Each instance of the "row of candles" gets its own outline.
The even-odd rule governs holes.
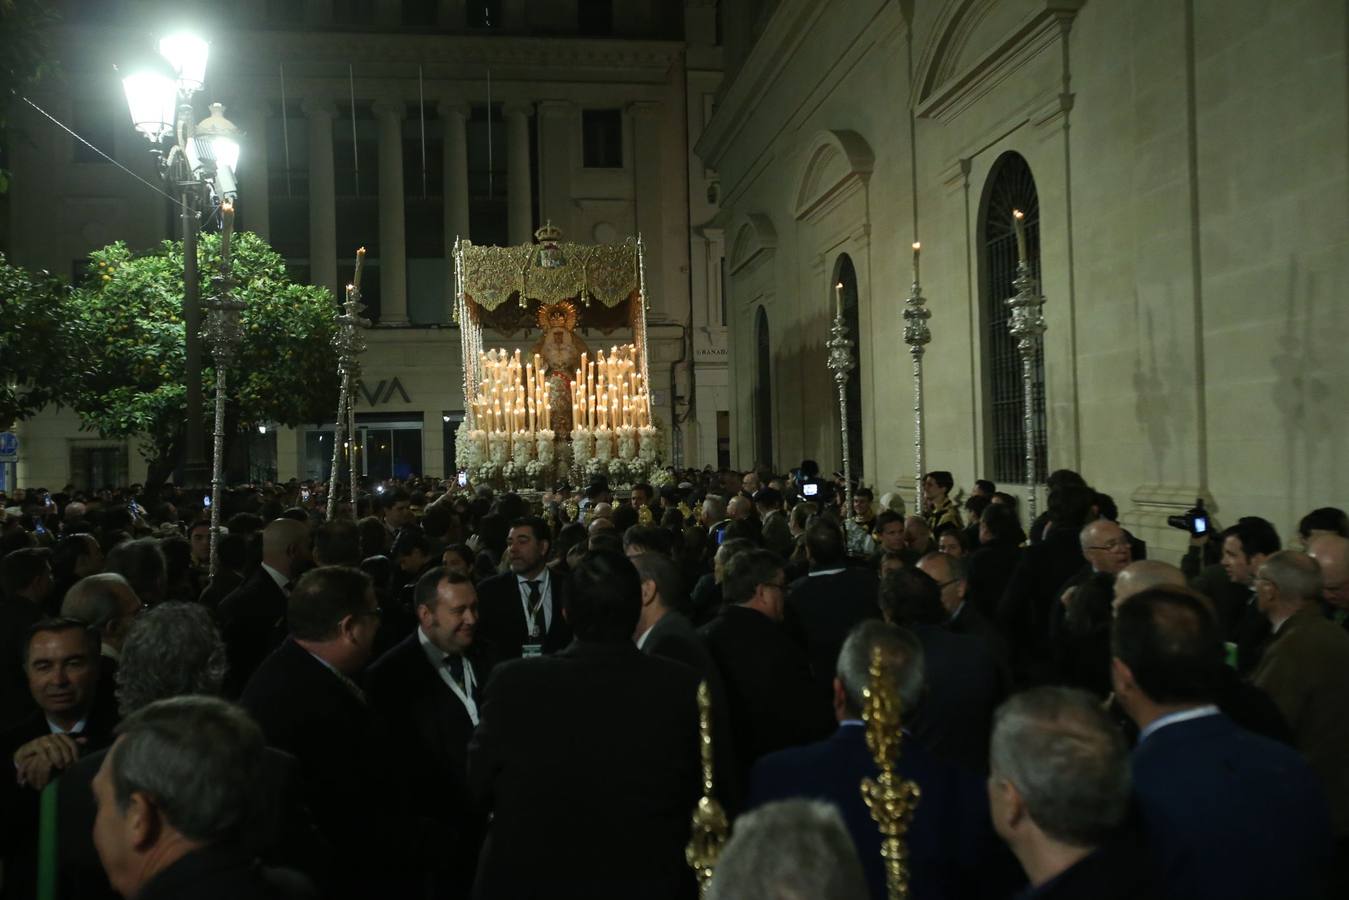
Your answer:
[[[1028,265],[1028,259],[1027,246],[1024,225],[1025,214],[1020,210],[1014,209],[1012,213],[1012,221],[1017,247],[1019,265]],[[916,241],[912,243],[913,259],[913,281],[915,285],[920,284],[920,259],[921,243]],[[843,313],[843,282],[835,284],[836,300],[836,314],[841,317]]]
[[[573,427],[591,429],[630,427],[644,427],[650,425],[650,397],[638,366],[637,347],[633,344],[612,347],[607,357],[602,349],[594,360],[590,360],[588,353],[583,353],[575,377],[573,389]]]
[[[551,402],[543,365],[538,354],[522,364],[520,350],[515,350],[513,356],[502,350],[494,349],[480,355],[480,391],[472,403],[475,428],[489,432],[543,431],[552,429]]]

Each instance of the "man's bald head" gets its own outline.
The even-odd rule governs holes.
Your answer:
[[[1338,535],[1323,534],[1313,538],[1308,547],[1308,555],[1314,559],[1320,569],[1323,583],[1322,596],[1326,602],[1341,608],[1349,608],[1349,539]]]
[[[278,518],[267,524],[262,533],[263,562],[289,576],[294,576],[296,563],[310,560],[310,533],[308,524],[294,519]]]
[[[728,516],[733,519],[740,520],[749,518],[753,513],[753,504],[751,500],[741,495],[737,495],[731,499],[726,508]]]
[[[1113,608],[1118,610],[1119,606],[1129,598],[1145,590],[1158,587],[1186,587],[1186,580],[1182,571],[1174,565],[1155,560],[1140,560],[1131,563],[1117,574],[1114,586]]]

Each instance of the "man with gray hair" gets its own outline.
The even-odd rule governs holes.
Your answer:
[[[997,710],[991,745],[991,770],[987,786],[994,828],[1022,865],[1036,898],[1082,898],[1086,900],[1110,900],[1148,896],[1146,866],[1129,846],[1115,839],[1128,811],[1131,785],[1127,750],[1121,733],[1090,693],[1072,688],[1040,687],[1015,695]]]
[[[299,893],[294,878],[258,870],[247,845],[252,832],[269,818],[272,798],[271,785],[258,774],[264,769],[266,748],[261,730],[244,711],[216,698],[192,696],[158,701],[133,714],[119,726],[119,735],[92,782],[98,810],[92,836],[111,886],[124,897],[192,897],[196,900],[265,900]]]
[[[1112,608],[1116,613],[1122,604],[1130,597],[1148,589],[1167,586],[1181,588],[1186,587],[1186,579],[1182,570],[1171,564],[1155,560],[1138,560],[1130,563],[1118,573],[1114,582]]]
[[[61,607],[61,616],[82,620],[99,635],[106,669],[109,660],[114,668],[108,674],[114,674],[127,633],[135,617],[141,610],[141,601],[125,577],[115,573],[102,573],[88,576],[75,583],[66,594]]]
[[[923,646],[911,631],[872,619],[856,626],[847,637],[837,658],[832,694],[837,730],[827,740],[766,755],[753,766],[747,809],[793,797],[825,799],[839,810],[861,861],[871,897],[880,900],[886,898],[886,876],[881,854],[882,837],[859,791],[860,779],[880,776],[868,745],[861,713],[873,654],[880,651],[885,674],[898,696],[902,721],[918,705],[924,682]],[[903,740],[897,765],[900,776],[917,784],[921,798],[907,833],[911,898],[986,896],[991,870],[981,871],[980,863],[997,842],[987,826],[988,808],[979,777],[935,758],[914,740]]]
[[[864,900],[868,895],[856,853],[838,813],[830,804],[807,800],[791,800],[774,803],[736,819],[733,835],[722,851],[707,895],[710,900],[802,900],[806,898],[827,898],[831,900]]]
[[[1323,586],[1321,571],[1314,559],[1298,551],[1284,550],[1271,554],[1257,569],[1254,585],[1258,608],[1271,622],[1273,634],[1251,680],[1274,700],[1292,729],[1296,745],[1326,784],[1341,859],[1349,859],[1349,758],[1349,634],[1322,615],[1319,607]]]

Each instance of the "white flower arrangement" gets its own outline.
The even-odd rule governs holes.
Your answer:
[[[615,434],[618,457],[624,460],[631,460],[636,456],[637,446],[637,439],[636,430],[631,426],[620,426],[615,430]]]
[[[520,430],[514,433],[512,444],[512,460],[521,470],[532,459],[534,451],[534,441],[531,433],[525,430]]]
[[[536,438],[536,460],[545,465],[550,465],[555,459],[555,433],[550,429],[545,429],[538,432]]]
[[[598,460],[607,462],[612,457],[613,449],[613,432],[608,426],[601,426],[594,431],[595,442],[594,457]]]
[[[658,490],[666,486],[671,486],[675,484],[675,480],[669,471],[663,468],[660,468],[653,471],[648,481],[654,488]]]
[[[480,463],[481,459],[472,438],[472,432],[469,428],[467,421],[463,421],[456,430],[456,465],[459,469],[472,470]]]
[[[524,471],[526,476],[534,486],[539,486],[551,473],[552,465],[540,459],[535,459],[528,462],[524,467]]]
[[[573,429],[571,442],[573,463],[578,467],[583,467],[594,455],[594,434],[588,429],[580,427]]]
[[[503,432],[494,432],[489,435],[489,460],[498,466],[504,465],[510,454],[509,435]]]
[[[591,480],[598,476],[607,476],[609,469],[607,462],[596,458],[590,458],[580,468],[584,477],[587,481]]]
[[[471,479],[476,484],[484,484],[493,482],[499,476],[499,467],[489,460],[480,462],[476,467],[471,470]]]
[[[517,463],[515,459],[511,459],[501,468],[501,476],[504,482],[509,486],[514,486],[519,479],[525,474],[525,464]]]
[[[649,462],[654,462],[658,459],[661,442],[659,430],[653,425],[639,427],[637,434],[640,447],[639,456]]]

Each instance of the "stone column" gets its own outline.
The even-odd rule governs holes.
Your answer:
[[[246,111],[241,117],[244,134],[242,139],[238,177],[240,189],[239,205],[243,228],[256,234],[265,241],[270,241],[269,185],[267,135],[267,124],[268,112],[266,104],[261,103]]]
[[[334,103],[328,99],[309,99],[301,105],[308,119],[309,159],[309,235],[310,283],[327,288],[340,300],[337,283],[334,164],[333,157],[333,122],[336,112]]]
[[[632,127],[625,132],[633,136],[628,156],[633,170],[633,195],[635,227],[642,236],[644,244],[646,286],[653,310],[668,310],[676,298],[665,296],[666,290],[663,246],[665,242],[664,227],[664,181],[661,126],[661,105],[653,102],[636,102],[628,105],[627,112]]]
[[[572,234],[572,210],[570,177],[574,163],[573,154],[579,143],[576,138],[576,111],[573,103],[564,99],[539,102],[539,134],[540,156],[539,164],[540,222],[550,221],[562,230],[567,240],[590,241],[592,236]]]
[[[532,198],[530,172],[529,117],[533,113],[532,105],[521,103],[509,103],[504,108],[508,140],[508,240],[514,245],[529,243],[533,238]]]
[[[471,111],[467,103],[444,101],[437,108],[445,124],[443,144],[443,216],[444,226],[443,231],[448,284],[446,292],[446,310],[443,321],[450,322],[455,301],[455,278],[453,249],[456,238],[467,240],[470,235],[468,164],[466,124]]]
[[[403,104],[396,101],[378,101],[372,106],[378,122],[379,138],[379,219],[380,250],[379,259],[381,299],[380,324],[407,324],[406,265],[404,191],[401,126],[405,111]]]

